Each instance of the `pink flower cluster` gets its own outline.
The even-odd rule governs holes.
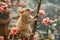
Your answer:
[[[5,0],[6,3],[9,3],[10,6],[13,7],[17,5],[18,6],[23,6],[24,5],[24,1],[21,1],[16,4],[13,2],[10,1],[12,0]]]
[[[33,40],[39,40],[38,33],[36,32],[32,39]]]
[[[2,3],[0,0],[0,7]]]
[[[12,2],[10,6],[12,7],[16,6],[15,3]]]
[[[16,27],[12,27],[14,28],[11,28],[11,34],[13,35],[17,35],[18,33],[18,29]]]
[[[48,25],[50,24],[50,20],[47,16],[47,18],[44,18],[42,22],[43,24]]]
[[[0,11],[1,13],[4,9],[5,11],[9,8],[7,6],[0,6]]]
[[[9,0],[5,0],[5,2],[9,3],[11,1]]]
[[[19,3],[18,1],[18,6],[23,6],[24,4],[23,0],[22,2],[21,0]]]
[[[8,8],[7,4],[6,6],[5,4],[3,7],[2,2],[0,2],[0,12],[4,11],[5,9],[5,12]]]
[[[4,37],[2,36],[0,36],[0,40],[4,40]]]

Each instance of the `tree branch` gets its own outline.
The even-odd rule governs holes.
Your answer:
[[[35,21],[33,25],[33,29],[32,32],[33,34],[31,36],[30,40],[32,40],[32,37],[34,36],[37,26],[37,21]],[[38,1],[37,13],[38,15],[41,5],[41,0]],[[38,19],[38,16],[37,15],[34,17]]]

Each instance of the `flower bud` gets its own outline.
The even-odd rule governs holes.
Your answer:
[[[18,6],[23,6],[24,4],[23,0],[22,2],[21,0],[18,4]]]
[[[43,16],[45,15],[45,11],[43,10],[39,10],[40,15]]]

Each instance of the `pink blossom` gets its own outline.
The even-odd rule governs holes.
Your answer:
[[[0,5],[1,7],[2,3],[0,0]]]
[[[33,40],[39,40],[38,33],[36,32],[32,39]]]
[[[55,35],[53,34],[49,34],[48,37],[52,39],[56,38],[55,37]]]
[[[57,29],[55,28],[52,29],[56,32],[57,32]]]
[[[15,5],[15,3],[11,3],[11,6],[14,7]]]
[[[39,10],[40,15],[43,16],[45,15],[45,11],[43,10]]]
[[[54,37],[54,34],[50,34],[50,37]]]
[[[2,36],[0,36],[0,40],[4,40],[4,37]]]
[[[50,23],[50,21],[48,17],[46,18],[44,18],[42,23],[46,25],[49,25]]]
[[[5,0],[5,2],[9,5],[11,5],[11,0]]]
[[[9,0],[4,0],[9,3],[11,1]]]
[[[13,27],[12,29],[11,27],[11,32],[13,35],[17,35],[18,31],[19,30],[15,27]]]
[[[18,6],[23,6],[24,4],[23,0],[22,2],[21,0],[19,3],[18,1]]]
[[[8,7],[7,6],[3,6],[3,10],[7,10]]]
[[[0,12],[2,12],[3,8],[1,6],[0,8]]]

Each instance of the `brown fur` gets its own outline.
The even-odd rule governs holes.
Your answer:
[[[32,22],[33,24],[34,19],[29,16],[31,15],[25,12],[21,14],[20,17],[22,18],[19,18],[17,25],[18,28],[20,33],[24,36],[29,36],[29,35],[32,31],[31,27],[30,26]]]

